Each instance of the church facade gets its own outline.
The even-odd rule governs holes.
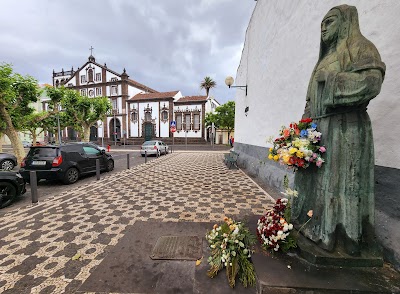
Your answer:
[[[179,138],[184,138],[190,142],[201,142],[207,140],[207,134],[204,122],[206,111],[219,105],[215,99],[205,96],[183,96],[179,90],[168,92],[160,92],[129,78],[125,68],[121,74],[108,68],[106,64],[102,65],[97,62],[93,55],[90,55],[87,62],[76,70],[72,69],[68,71],[53,72],[52,82],[54,87],[64,86],[79,91],[80,95],[91,97],[105,96],[109,98],[112,108],[105,119],[91,128],[90,141],[112,142],[116,141],[137,144],[146,140],[157,139],[172,142],[172,137]],[[74,130],[67,128],[63,133],[63,140],[79,140]],[[176,131],[173,135],[170,129],[171,120],[176,122]]]

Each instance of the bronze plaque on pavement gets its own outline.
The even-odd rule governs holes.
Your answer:
[[[151,259],[174,260],[196,260],[202,258],[202,240],[197,236],[161,236],[157,241],[150,255]]]

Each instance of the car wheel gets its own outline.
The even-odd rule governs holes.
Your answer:
[[[15,186],[8,182],[0,182],[0,208],[3,208],[11,204],[15,197],[16,199],[17,191],[15,187]]]
[[[14,167],[15,166],[13,161],[8,159],[3,161],[2,161],[0,165],[0,169],[7,170],[12,170]]]
[[[107,161],[106,170],[107,172],[112,171],[114,168],[114,162],[113,160],[109,160]]]
[[[64,183],[67,184],[72,184],[76,182],[79,178],[79,170],[73,167],[67,170],[64,177]]]

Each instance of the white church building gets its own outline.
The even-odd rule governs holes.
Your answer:
[[[116,141],[125,142],[129,144],[141,144],[144,140],[157,139],[172,142],[172,136],[178,144],[184,139],[189,143],[201,143],[207,140],[207,131],[204,124],[205,114],[220,105],[213,97],[201,96],[183,96],[179,90],[168,92],[159,92],[134,80],[130,79],[124,68],[121,74],[110,69],[106,64],[102,65],[97,62],[94,56],[90,55],[87,62],[76,70],[72,69],[68,71],[53,72],[52,82],[54,87],[64,86],[79,91],[81,95],[90,97],[105,96],[109,98],[112,106],[112,110],[103,121],[98,121],[97,125],[91,128],[90,141],[97,141]],[[65,141],[78,139],[75,130],[68,128],[62,132],[62,136]],[[176,132],[172,133],[170,127],[171,121],[176,121]]]

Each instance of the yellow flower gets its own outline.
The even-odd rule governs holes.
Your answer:
[[[280,156],[277,155],[273,156],[273,159],[276,161],[280,160],[279,159],[279,157]]]
[[[295,154],[298,150],[299,149],[293,147],[289,149],[289,153],[291,154]]]
[[[219,226],[217,224],[214,224],[213,229],[215,229]]]
[[[291,157],[290,155],[286,154],[282,157],[284,162],[284,163],[288,164],[289,160]]]
[[[297,157],[302,158],[304,157],[304,153],[300,151],[297,151],[296,154]]]
[[[270,149],[269,147],[269,152],[272,152],[273,150],[272,146]]]
[[[229,226],[229,227],[231,231],[235,230],[236,226],[232,224]]]
[[[269,154],[268,157],[271,161],[272,160],[274,159],[274,156],[271,154]]]

